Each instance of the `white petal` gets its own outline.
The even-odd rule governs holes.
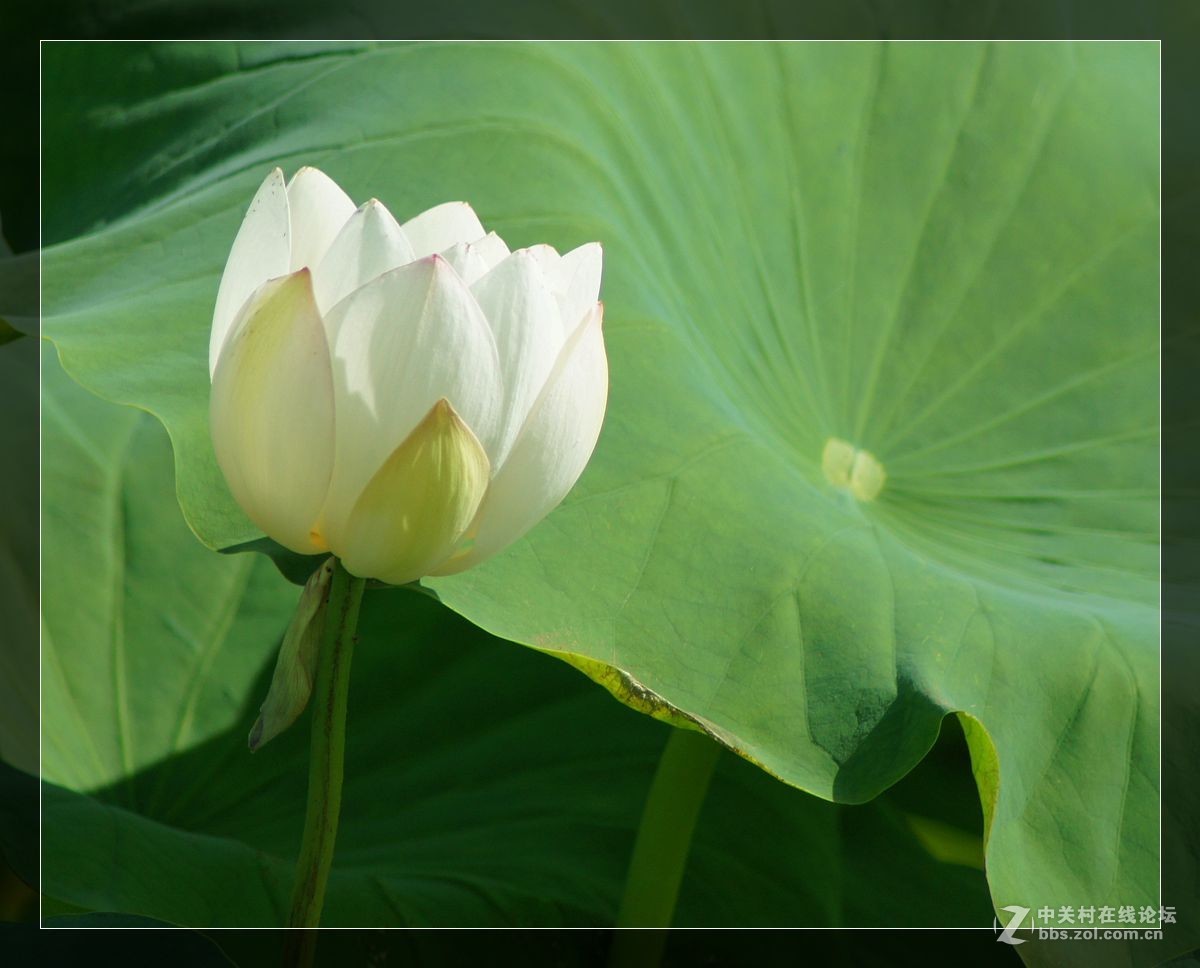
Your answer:
[[[351,293],[328,312],[325,321],[332,349],[336,406],[336,462],[324,517],[329,535],[338,532],[355,501],[386,459],[441,398],[446,398],[479,439],[491,459],[500,433],[502,385],[495,343],[487,323],[473,296],[444,258],[434,256],[394,269]]]
[[[554,247],[547,244],[536,244],[526,249],[538,262],[548,280],[557,280],[558,274],[558,267],[561,260],[561,256]]]
[[[564,343],[557,300],[547,285],[537,259],[527,250],[517,250],[473,285],[472,291],[491,328],[496,342],[504,387],[503,428],[493,464],[496,469],[502,466],[517,435],[544,385]]]
[[[473,251],[481,257],[489,270],[497,265],[510,254],[509,246],[494,232],[490,232],[472,245]]]
[[[487,458],[476,437],[444,398],[438,402],[372,478],[350,514],[344,530],[332,548],[351,573],[400,585],[417,579],[445,560],[471,521],[487,488],[490,470]]]
[[[342,189],[324,173],[315,168],[305,167],[298,170],[287,186],[287,192],[291,215],[291,272],[304,267],[316,267],[345,223],[355,211],[355,205]]]
[[[448,202],[434,207],[414,217],[401,226],[412,247],[417,258],[443,252],[456,244],[475,242],[485,235],[484,229],[472,208],[466,202]]]
[[[565,333],[573,332],[583,317],[598,300],[601,281],[603,256],[602,248],[599,243],[588,243],[564,254],[559,261],[555,276],[550,283],[558,295]]]
[[[443,251],[441,255],[458,274],[465,284],[469,286],[486,273],[489,267],[483,259],[475,250],[474,244],[466,243],[459,243]]]
[[[236,500],[253,522],[278,543],[303,555],[327,550],[315,528],[330,481],[334,450],[334,410],[333,383],[325,332],[312,293],[310,272],[306,270],[267,283],[249,300],[217,362],[210,402],[210,423],[215,455]]]
[[[440,253],[455,269],[468,286],[472,285],[511,254],[506,244],[493,232],[472,243],[458,243]]]
[[[470,531],[461,551],[433,573],[450,574],[469,568],[501,550],[529,530],[562,501],[583,470],[594,449],[603,420],[607,400],[608,370],[601,329],[602,306],[598,303],[566,343],[546,385],[533,408],[504,466],[497,472]]]
[[[210,336],[209,359],[210,379],[215,371],[220,350],[239,311],[254,291],[269,279],[285,275],[289,270],[290,249],[288,204],[282,170],[277,168],[268,174],[250,204],[231,249],[219,287]]]
[[[319,308],[324,313],[343,297],[384,272],[414,260],[412,249],[395,219],[383,204],[373,198],[357,210],[345,223],[314,273],[314,289]]]

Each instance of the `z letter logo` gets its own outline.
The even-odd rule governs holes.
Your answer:
[[[1025,939],[1014,938],[1014,932],[1019,929],[1023,920],[1030,912],[1029,908],[1017,905],[1013,905],[1000,909],[1013,915],[997,939],[997,941],[1012,945],[1017,945],[1025,943]]]

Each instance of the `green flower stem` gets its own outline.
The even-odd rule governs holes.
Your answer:
[[[665,929],[671,925],[693,833],[721,748],[707,736],[694,730],[675,728],[667,741],[649,792],[639,826],[615,927]],[[666,940],[666,930],[622,931],[615,933],[609,961],[612,968],[651,968],[659,963]]]
[[[343,775],[345,729],[350,667],[360,604],[366,580],[349,575],[339,560],[335,562],[318,659],[314,686],[308,793],[305,824],[287,927],[294,929],[315,929],[319,924],[335,844],[340,808]],[[315,930],[290,931],[285,949],[285,965],[311,966],[317,941]]]

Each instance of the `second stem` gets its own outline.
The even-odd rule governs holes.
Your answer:
[[[665,943],[665,930],[671,926],[695,827],[722,747],[704,734],[690,729],[676,728],[671,731],[651,785],[638,830],[616,923],[617,928],[651,928],[655,931],[618,931],[614,936],[609,962],[610,968],[652,968],[659,963]]]

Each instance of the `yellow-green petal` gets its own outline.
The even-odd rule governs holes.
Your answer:
[[[211,433],[216,457],[235,499],[253,522],[275,541],[303,555],[327,550],[314,527],[325,500],[333,464],[334,399],[330,357],[322,322],[313,297],[310,274],[307,269],[264,284],[248,301],[222,349],[215,369],[210,404]]]
[[[351,573],[400,585],[429,573],[449,555],[472,520],[488,486],[491,465],[477,438],[445,398],[439,400],[372,478],[354,506],[341,533],[330,536],[331,547]]]

